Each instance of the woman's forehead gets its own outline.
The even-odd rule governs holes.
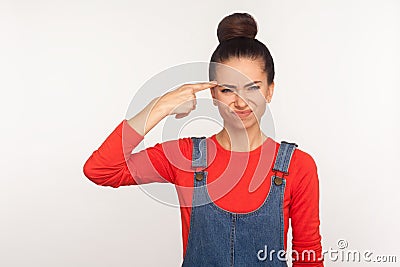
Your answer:
[[[218,83],[228,83],[245,85],[251,82],[258,81],[263,81],[265,78],[265,73],[261,67],[257,64],[245,64],[238,63],[236,64],[220,64],[216,67],[216,71],[215,73]]]
[[[242,73],[236,71],[235,73],[217,73],[215,78],[220,85],[228,85],[244,87],[250,86],[256,84],[262,85],[262,84],[266,82],[266,78],[264,73],[252,74],[251,73],[246,75]]]

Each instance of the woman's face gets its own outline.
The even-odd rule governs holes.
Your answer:
[[[254,60],[246,58],[232,58],[222,64],[216,65],[216,79],[219,85],[211,89],[211,93],[215,104],[218,108],[221,115],[224,120],[225,125],[228,124],[237,128],[246,129],[259,124],[260,120],[266,109],[266,103],[270,103],[272,96],[274,87],[274,83],[267,85],[267,75],[262,69],[263,64],[261,60]]]

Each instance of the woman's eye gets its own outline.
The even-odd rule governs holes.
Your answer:
[[[258,86],[252,86],[248,88],[251,90],[257,90],[261,88]]]
[[[233,91],[229,89],[228,89],[222,89],[221,92],[224,93],[228,93]]]

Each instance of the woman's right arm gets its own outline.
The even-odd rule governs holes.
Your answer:
[[[164,116],[154,104],[158,100],[154,98],[144,109],[131,119],[122,121],[100,146],[87,160],[83,167],[83,171],[86,177],[97,185],[106,186],[110,186],[116,188],[120,186],[131,185],[154,182],[173,182],[173,172],[171,167],[166,159],[161,146],[158,144],[154,147],[143,150],[137,153],[131,154],[132,150],[144,139],[144,135],[161,120]],[[148,123],[144,122],[148,116]],[[154,166],[158,166],[156,170]]]
[[[141,142],[146,134],[165,117],[171,114],[176,114],[177,118],[187,116],[195,107],[196,103],[195,96],[195,92],[215,86],[215,83],[201,83],[184,85],[173,91],[152,100],[145,108],[132,118],[128,120],[123,120],[106,139],[97,150],[94,151],[84,165],[83,170],[86,177],[97,185],[116,187],[127,185],[131,185],[155,182],[169,182],[174,183],[174,171],[163,149],[163,145],[158,143],[154,146],[133,154],[131,154],[132,150]]]

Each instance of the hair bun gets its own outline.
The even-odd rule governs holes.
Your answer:
[[[218,39],[220,43],[227,40],[238,37],[245,37],[254,39],[258,31],[257,27],[257,23],[251,15],[247,13],[234,13],[223,18],[219,24],[217,29],[217,33]]]

